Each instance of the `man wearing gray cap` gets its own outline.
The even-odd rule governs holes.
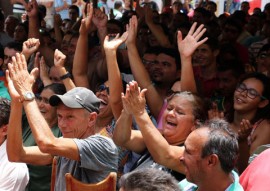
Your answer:
[[[58,138],[53,135],[48,125],[38,109],[32,89],[34,81],[34,76],[38,69],[34,69],[30,74],[27,71],[26,61],[23,55],[17,54],[12,60],[12,64],[9,64],[9,70],[7,73],[7,78],[9,85],[9,91],[12,99],[11,108],[11,114],[10,118],[8,143],[7,147],[9,160],[34,164],[39,165],[44,165],[52,163],[53,156],[58,156],[57,169],[55,184],[55,190],[66,190],[65,185],[65,173],[71,173],[77,179],[86,183],[95,183],[102,180],[112,171],[117,171],[117,160],[118,156],[117,149],[113,141],[103,136],[95,134],[95,125],[100,103],[99,99],[95,96],[93,92],[85,88],[77,87],[69,91],[63,95],[54,95],[49,100],[50,104],[57,107],[58,125],[63,135],[63,138]],[[21,122],[22,106],[27,116],[30,126],[38,147],[23,147],[21,139]]]

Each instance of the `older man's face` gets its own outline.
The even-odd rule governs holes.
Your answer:
[[[64,138],[78,138],[82,139],[87,137],[94,133],[94,130],[95,120],[90,117],[91,114],[84,109],[72,109],[67,107],[63,104],[60,104],[57,108],[58,125],[62,133]]]
[[[207,164],[207,159],[201,157],[202,150],[202,146],[206,143],[208,135],[208,130],[204,128],[205,129],[201,129],[193,131],[187,138],[184,145],[185,145],[185,150],[183,155],[180,159],[180,160],[183,164],[185,167],[185,171],[186,179],[190,182],[197,184],[198,183],[205,177],[205,172],[206,174],[205,168]]]

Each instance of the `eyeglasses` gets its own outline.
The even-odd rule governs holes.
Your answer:
[[[155,61],[145,60],[147,59],[142,59],[143,64],[146,65],[155,64]]]
[[[49,99],[41,96],[40,95],[36,95],[36,101],[40,103],[41,102],[43,102],[45,104],[49,104]]]
[[[245,84],[243,83],[242,83],[238,85],[236,89],[236,91],[240,92],[241,93],[245,91],[247,91],[247,97],[249,97],[251,99],[255,99],[256,97],[260,97],[262,99],[266,100],[267,98],[259,94],[255,89],[251,88],[247,88]]]
[[[107,94],[109,94],[109,87],[108,87],[104,84],[100,85],[97,89],[97,92],[101,92],[105,90],[106,90]]]

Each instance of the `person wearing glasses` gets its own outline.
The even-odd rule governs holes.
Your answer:
[[[269,126],[270,112],[270,106],[269,102],[270,96],[270,78],[261,73],[251,73],[244,76],[239,82],[235,90],[234,95],[234,112],[231,114],[232,116],[231,120],[229,120],[231,127],[235,132],[239,132],[240,127],[245,128],[251,130],[248,132],[247,130],[246,136],[241,136],[239,140],[240,153],[238,163],[238,169],[240,173],[246,168],[248,161],[249,157],[257,147],[261,145],[270,143],[270,130]]]

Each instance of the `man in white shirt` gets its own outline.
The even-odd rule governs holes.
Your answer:
[[[0,151],[0,190],[3,191],[24,191],[29,179],[28,169],[25,163],[15,163],[9,162],[7,155],[6,146],[6,141],[8,124],[10,112],[10,102],[8,99],[0,97]]]

